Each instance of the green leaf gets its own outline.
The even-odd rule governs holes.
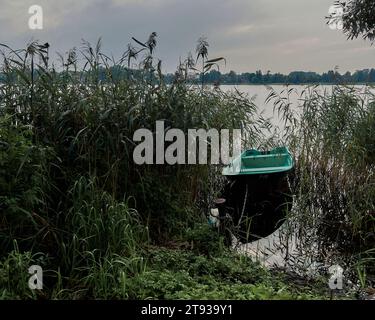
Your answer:
[[[206,61],[206,63],[212,63],[220,61],[224,61],[226,65],[226,59],[223,57],[218,57],[220,58],[211,59]]]
[[[146,48],[148,47],[143,43],[136,39],[137,38],[132,37],[133,40],[140,45]]]

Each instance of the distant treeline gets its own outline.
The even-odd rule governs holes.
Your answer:
[[[259,70],[254,73],[249,72],[243,73],[237,73],[233,71],[223,74],[216,70],[212,70],[204,75],[204,83],[207,84],[307,84],[322,83],[326,84],[341,83],[375,83],[375,69],[366,69],[362,70],[358,70],[352,73],[348,72],[341,74],[340,72],[331,70],[320,74],[314,72],[298,71],[294,71],[286,75],[279,73],[271,73],[269,70],[266,74]],[[200,74],[189,76],[189,81],[198,84],[202,83],[202,75]],[[165,83],[172,83],[176,78],[176,74],[169,74],[164,75]],[[128,71],[121,68],[116,70],[115,74],[117,77],[126,76],[122,73],[128,73]],[[132,72],[133,76],[140,72],[139,71],[133,70]]]
[[[348,72],[342,74],[337,71],[331,70],[322,74],[319,74],[315,72],[295,71],[286,75],[279,73],[271,73],[269,70],[266,74],[259,70],[254,73],[247,72],[245,73],[237,73],[233,71],[223,74],[216,70],[212,70],[208,73],[204,75],[204,82],[214,84],[216,83],[221,84],[273,84],[284,83],[295,84],[318,83],[375,83],[375,69],[366,69],[353,72],[354,73]],[[173,79],[173,75],[168,74],[166,77],[168,82]],[[201,81],[201,77],[200,75],[196,81]]]
[[[226,84],[230,85],[237,84],[310,84],[321,83],[325,84],[342,83],[375,83],[375,69],[364,69],[353,72],[347,72],[343,74],[337,71],[330,70],[321,74],[314,72],[298,71],[294,71],[286,75],[279,73],[271,73],[269,70],[266,74],[259,70],[254,73],[249,72],[243,73],[237,73],[233,71],[223,74],[216,70],[212,70],[204,75],[204,84]],[[130,69],[120,66],[110,67],[112,80],[119,80],[125,78],[140,78],[145,76],[141,70]],[[202,84],[202,75],[197,73],[188,75],[188,82],[198,84]],[[97,76],[99,81],[106,81],[109,72],[100,67]],[[172,83],[179,77],[175,74],[169,73],[164,75],[164,82],[168,84]],[[0,72],[0,83],[5,81],[4,75]],[[82,73],[78,71],[78,74],[84,77],[89,74],[86,72]],[[17,76],[15,72],[13,79],[16,82]],[[62,77],[67,72],[60,72]],[[148,78],[156,76],[148,74]],[[39,72],[35,71],[37,77]],[[73,73],[71,70],[69,73]],[[9,73],[8,78],[9,81]]]

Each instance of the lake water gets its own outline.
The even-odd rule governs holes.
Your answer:
[[[270,91],[270,88],[273,88],[276,92],[280,93],[288,89],[292,89],[294,92],[291,96],[292,100],[290,101],[293,103],[298,103],[298,96],[303,96],[303,91],[309,86],[305,85],[288,85],[290,86],[282,85],[272,85],[268,86],[264,85],[221,85],[220,88],[224,91],[229,91],[237,89],[239,91],[247,94],[251,97],[255,97],[256,104],[265,107],[265,101]],[[319,92],[323,93],[324,91],[331,92],[333,87],[332,85],[319,85],[315,86],[311,85],[308,87],[315,87]],[[350,86],[361,92],[367,86],[361,85],[354,85]]]
[[[254,103],[258,108],[258,113],[262,114],[264,118],[268,118],[272,124],[282,127],[282,122],[278,114],[273,112],[273,103],[272,101],[266,104],[266,100],[270,93],[271,88],[282,97],[286,97],[287,90],[291,90],[289,97],[292,109],[298,112],[298,105],[301,105],[303,98],[306,97],[307,87],[306,85],[293,85],[289,86],[283,85],[273,85],[269,86],[263,85],[223,85],[219,87],[225,92],[237,90],[242,93],[247,94],[249,98],[253,98]],[[324,92],[331,93],[333,86],[331,85],[319,85],[315,86],[309,85],[310,89],[315,88],[319,93],[323,94]],[[367,87],[363,85],[353,85],[352,88],[359,92],[363,92]],[[375,93],[374,89],[370,90]]]
[[[264,117],[269,118],[274,118],[273,108],[273,104],[271,100],[267,105],[266,100],[270,93],[272,89],[277,93],[284,97],[287,91],[291,89],[292,91],[289,97],[290,98],[290,102],[295,108],[300,103],[299,99],[303,98],[303,92],[307,86],[296,86],[274,85],[270,86],[260,85],[224,85],[220,87],[225,92],[237,90],[242,93],[245,93],[250,98],[252,98],[255,104],[258,108],[258,112],[263,114]],[[318,90],[322,92],[325,90],[332,91],[332,86],[319,86]],[[277,117],[277,113],[275,116]]]

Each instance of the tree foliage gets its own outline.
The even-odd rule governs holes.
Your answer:
[[[352,39],[360,37],[360,36],[371,41],[375,40],[375,0],[349,0],[347,1],[336,1],[335,5],[343,8],[343,31],[348,37],[348,39]]]

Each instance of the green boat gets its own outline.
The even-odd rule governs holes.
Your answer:
[[[293,178],[294,161],[292,156],[287,147],[280,147],[266,151],[261,151],[253,149],[244,152],[223,169],[222,175],[226,176],[228,180],[216,204],[219,211],[220,222],[222,231],[227,233],[229,229],[232,233],[225,238],[232,239],[233,232],[235,232],[234,236],[239,240],[244,243],[250,242],[269,235],[273,232],[285,221],[286,212],[291,209],[292,199],[290,187],[290,182]]]
[[[290,171],[294,166],[294,161],[287,147],[279,147],[269,151],[261,151],[254,149],[248,150],[244,152],[238,157],[233,160],[230,165],[226,166],[223,170],[222,174],[225,176],[250,175],[260,175],[277,173]]]

